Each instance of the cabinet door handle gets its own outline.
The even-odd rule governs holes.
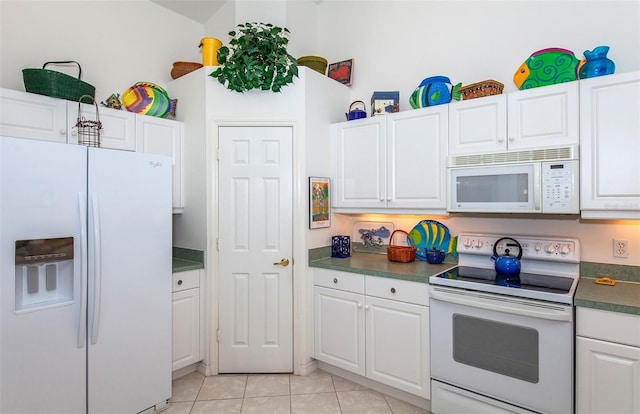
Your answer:
[[[390,290],[392,294],[395,294],[396,292],[396,290],[393,286]]]
[[[365,308],[365,310],[369,310],[369,305],[366,305]]]
[[[182,280],[178,280],[177,284],[180,285],[182,285],[183,281]]]
[[[336,278],[334,278],[333,281],[334,284],[337,284],[338,283],[338,279]]]
[[[361,309],[362,308],[362,304],[360,303],[357,304],[358,309]]]
[[[511,142],[515,141],[515,137],[511,136],[508,137],[510,138],[508,138],[510,142]]]

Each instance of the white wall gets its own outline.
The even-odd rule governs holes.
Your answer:
[[[351,88],[351,100],[364,100],[368,105],[373,91],[396,90],[400,92],[400,111],[411,109],[408,101],[410,94],[425,77],[436,75],[448,76],[453,83],[469,84],[488,79],[500,80],[505,86],[505,92],[516,90],[512,80],[514,72],[534,51],[551,47],[559,47],[571,50],[580,59],[585,51],[600,45],[610,45],[609,57],[616,63],[616,72],[627,72],[640,69],[640,2],[636,1],[455,1],[362,1],[326,0],[318,5],[318,27],[319,53],[331,62],[354,58],[353,84]]]
[[[617,74],[640,69],[640,2],[636,1],[396,1],[348,1],[326,0],[318,5],[318,26],[319,54],[332,62],[354,58],[353,84],[350,88],[351,100],[364,100],[368,105],[373,91],[400,90],[400,111],[411,110],[408,99],[415,87],[427,76],[448,75],[454,83],[468,84],[487,79],[495,79],[505,84],[505,92],[517,90],[512,80],[513,73],[532,52],[549,47],[559,47],[571,50],[581,59],[584,51],[600,45],[610,45],[609,57],[615,62]],[[523,218],[519,216],[486,216],[431,217],[446,224],[454,235],[464,231],[495,233],[507,235],[519,234],[548,235],[577,237],[582,243],[582,261],[640,266],[640,221],[586,221],[574,216],[554,218]],[[369,219],[396,222],[398,228],[409,230],[420,220],[429,217],[401,216],[364,216]],[[353,221],[363,219],[357,216],[335,215],[331,234],[350,234]],[[613,238],[628,239],[630,255],[627,259],[613,258]]]
[[[148,1],[116,1],[94,0],[57,1],[1,0],[0,5],[0,87],[24,91],[22,68],[40,68],[46,61],[65,60],[76,60],[82,65],[82,79],[96,87],[96,100],[101,101],[113,93],[121,93],[137,81],[150,81],[162,86],[171,80],[170,72],[174,61],[192,61],[201,62],[199,43],[205,31],[202,25]],[[78,70],[69,70],[69,74],[76,76]]]

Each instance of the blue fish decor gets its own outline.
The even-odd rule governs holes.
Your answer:
[[[433,76],[424,79],[411,95],[409,101],[411,106],[415,109],[449,103],[453,99],[460,100],[460,95],[459,90],[462,85],[462,82],[452,86],[450,79],[444,76]]]
[[[426,261],[426,252],[433,249],[438,250],[443,250],[446,254],[450,254],[457,257],[457,236],[453,237],[451,236],[448,228],[440,222],[432,220],[422,220],[409,232],[409,236],[413,244],[416,248],[416,256],[419,260]]]

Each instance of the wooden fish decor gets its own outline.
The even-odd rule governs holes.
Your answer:
[[[548,48],[534,52],[517,70],[514,75],[513,80],[515,84],[520,90],[533,88],[577,80],[580,67],[584,64],[584,60],[579,60],[572,51],[560,48]]]

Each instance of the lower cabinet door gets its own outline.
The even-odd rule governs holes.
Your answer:
[[[429,399],[430,395],[429,334],[429,307],[367,296],[365,308],[366,318],[366,377],[404,391]]]
[[[640,348],[577,336],[576,344],[576,413],[583,414],[615,413],[620,414],[640,413]]]
[[[315,314],[315,347],[314,354],[316,359],[363,376],[365,375],[364,295],[316,286],[314,290]]]
[[[172,293],[172,330],[172,370],[176,370],[200,361],[200,348],[199,315],[200,311],[199,296],[199,288],[195,288]]]

